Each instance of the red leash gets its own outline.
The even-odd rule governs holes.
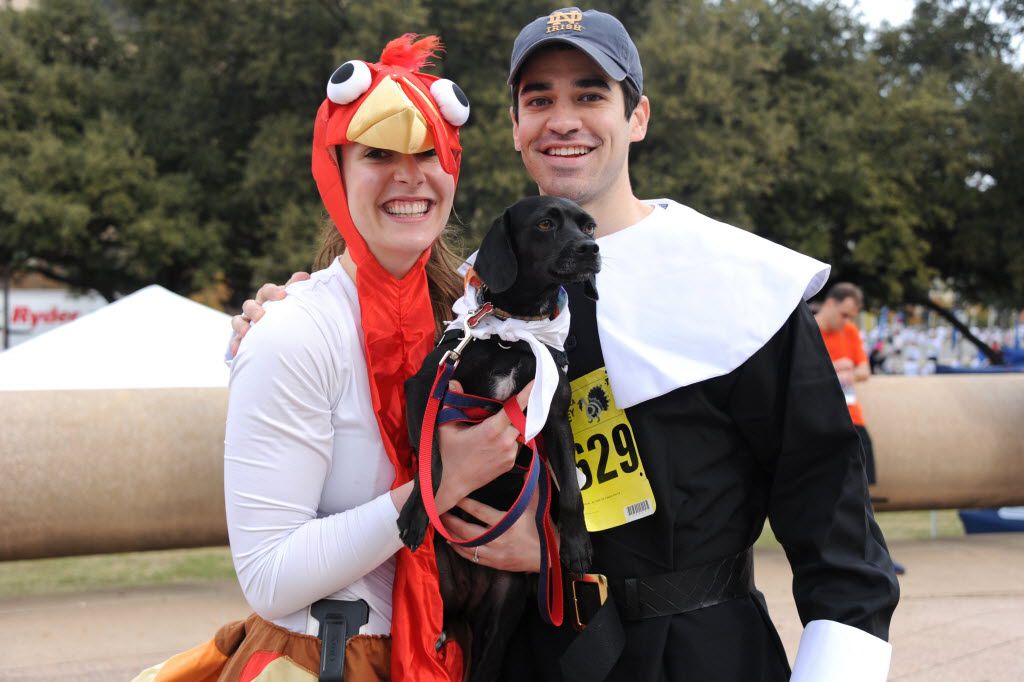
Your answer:
[[[558,544],[550,518],[551,484],[551,477],[543,447],[540,447],[540,456],[544,463],[544,475],[540,480],[540,498],[536,513],[536,522],[540,542],[541,556],[538,592],[538,601],[540,612],[552,625],[561,626],[563,619],[563,588],[561,567]],[[514,396],[502,405],[505,412],[514,426],[522,435],[525,431],[526,421],[525,416]]]
[[[538,600],[541,613],[552,625],[560,626],[563,619],[563,608],[561,566],[557,542],[549,515],[551,492],[550,474],[546,458],[534,439],[524,440],[525,416],[514,395],[505,402],[503,408],[511,423],[519,432],[518,441],[531,449],[533,455],[523,487],[514,503],[498,522],[474,538],[459,541],[449,533],[441,521],[437,510],[432,477],[432,448],[438,417],[448,391],[448,384],[460,359],[460,354],[471,338],[467,325],[466,334],[454,351],[449,351],[441,360],[431,390],[423,420],[419,444],[419,484],[423,503],[432,527],[452,544],[467,547],[476,547],[491,541],[507,531],[523,513],[539,484],[541,494],[535,518],[541,548]],[[477,321],[484,316],[478,313],[472,319]]]
[[[447,386],[456,364],[446,359],[439,367],[424,416],[420,437],[419,458],[419,482],[424,506],[431,523],[442,536],[452,544],[467,547],[476,547],[497,538],[516,522],[523,513],[536,489],[542,466],[539,452],[533,440],[523,443],[531,448],[533,455],[525,482],[515,502],[497,523],[477,536],[467,540],[459,540],[452,536],[443,525],[437,512],[432,475],[432,449],[434,433],[437,422],[437,416],[447,391]],[[510,400],[518,408],[514,395]],[[505,404],[507,412],[508,401]]]

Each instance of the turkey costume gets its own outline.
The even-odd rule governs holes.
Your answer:
[[[434,148],[443,169],[457,181],[461,157],[458,129],[468,118],[468,100],[455,83],[418,71],[440,47],[440,40],[429,37],[414,43],[406,36],[387,45],[377,66],[350,61],[332,75],[327,97],[317,114],[314,132],[312,169],[323,203],[342,235],[357,267],[356,280],[373,405],[388,456],[396,470],[393,489],[413,479],[414,465],[405,419],[404,382],[416,372],[434,343],[435,328],[430,302],[425,266],[431,251],[425,251],[407,275],[397,280],[379,264],[352,223],[335,148],[350,141],[412,155]],[[461,653],[455,641],[443,641],[443,610],[433,549],[434,532],[431,528],[418,552],[400,548],[395,575],[392,626],[392,680],[461,680],[462,670]]]
[[[438,38],[407,35],[389,42],[377,64],[349,60],[333,73],[315,121],[311,168],[322,200],[357,269],[353,281],[338,260],[290,289],[287,299],[267,305],[267,314],[248,333],[233,363],[225,445],[225,492],[233,558],[247,601],[261,614],[223,627],[212,640],[144,672],[136,680],[251,682],[266,680],[379,680],[449,682],[462,679],[464,664],[459,644],[442,633],[442,609],[431,531],[415,555],[402,546],[395,521],[398,515],[388,491],[410,481],[414,466],[405,423],[403,385],[433,346],[435,328],[425,268],[431,249],[424,251],[407,274],[396,279],[377,261],[353,223],[339,165],[339,146],[353,142],[410,156],[434,150],[440,167],[457,182],[461,153],[457,128],[469,117],[468,101],[455,83],[418,71],[442,48]]]

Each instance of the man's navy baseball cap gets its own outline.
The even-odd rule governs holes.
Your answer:
[[[513,47],[508,84],[513,85],[520,69],[530,55],[542,46],[555,43],[566,43],[584,52],[596,62],[608,76],[617,81],[629,79],[639,92],[643,93],[643,73],[637,49],[622,23],[612,15],[595,10],[582,11],[575,6],[552,11],[549,15],[539,17],[523,28],[516,39]]]

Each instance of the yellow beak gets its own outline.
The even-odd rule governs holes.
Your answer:
[[[362,103],[350,122],[347,134],[349,140],[372,147],[394,151],[405,154],[416,154],[434,148],[434,143],[425,119],[422,114],[392,77],[388,76],[381,81]]]

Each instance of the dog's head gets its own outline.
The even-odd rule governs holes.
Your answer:
[[[573,282],[583,282],[585,294],[597,300],[595,276],[600,269],[599,247],[594,240],[595,220],[577,204],[567,199],[546,196],[524,198],[509,207],[496,219],[482,241],[473,269],[492,293],[500,294],[516,288],[527,294]]]

